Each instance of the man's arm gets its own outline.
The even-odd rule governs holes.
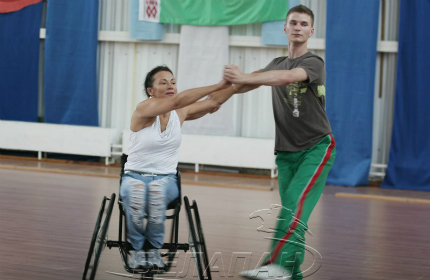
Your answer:
[[[224,70],[224,79],[232,83],[236,83],[252,85],[261,85],[272,86],[287,85],[294,82],[299,82],[308,80],[308,75],[306,71],[302,68],[295,68],[291,70],[272,70],[264,72],[255,72],[248,74],[243,73],[236,65],[227,65]]]

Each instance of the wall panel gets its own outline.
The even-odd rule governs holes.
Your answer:
[[[99,0],[99,31],[114,31],[109,40],[100,40],[98,48],[98,77],[99,111],[100,125],[104,127],[115,128],[115,140],[120,143],[122,130],[128,128],[132,112],[137,104],[146,98],[143,92],[143,82],[145,74],[154,66],[162,64],[168,65],[176,75],[178,57],[179,41],[176,37],[170,37],[164,42],[148,42],[124,39],[124,34],[114,32],[129,32],[128,0]],[[392,124],[395,77],[397,58],[397,51],[378,52],[374,104],[373,141],[372,164],[387,164]],[[232,122],[235,122],[236,136],[274,139],[274,126],[269,87],[261,87],[253,92],[243,95],[234,96],[229,102],[233,102],[235,110]],[[261,23],[253,24],[230,27],[230,63],[239,65],[245,72],[250,72],[263,67],[275,57],[285,55],[287,49],[260,45]],[[312,51],[325,59],[326,11],[326,0],[301,0],[302,4],[309,6],[315,13],[315,32]],[[379,0],[385,2],[385,11],[380,14],[380,37],[383,42],[390,43],[396,43],[398,36],[398,26],[399,0]],[[181,25],[167,24],[164,29],[167,35],[180,33]],[[43,104],[39,104],[39,116],[43,118]],[[43,85],[43,75],[40,75],[40,84]],[[375,172],[380,172],[380,169],[371,169]],[[43,40],[40,47],[43,51]],[[117,33],[119,37],[115,39]]]

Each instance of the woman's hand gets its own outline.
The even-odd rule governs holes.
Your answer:
[[[217,84],[218,88],[218,90],[222,90],[227,88],[231,86],[231,83],[223,79],[224,80],[222,80]]]
[[[219,109],[221,106],[220,104],[216,104],[218,105],[214,107],[209,111],[210,114],[214,113],[219,110]],[[213,99],[213,95],[211,94],[209,94],[206,99],[208,100]]]

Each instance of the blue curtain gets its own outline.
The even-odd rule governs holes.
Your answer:
[[[27,121],[33,122],[37,121],[38,113],[38,72],[39,58],[40,32],[43,3],[33,4],[18,11],[9,13],[0,13],[0,32],[1,36],[0,45],[0,119],[6,120]]]
[[[428,24],[428,19],[430,12],[430,0],[416,0],[412,1],[400,0],[400,7],[399,45],[397,67],[397,77],[393,129],[387,172],[382,185],[383,188],[408,189],[413,190],[430,191],[430,91],[427,82],[430,77],[430,58],[427,52],[430,45],[430,28]]]
[[[45,75],[44,86],[45,122],[50,123],[82,125],[98,126],[97,70],[98,10],[98,0],[75,0],[71,1],[55,0],[49,0],[47,9],[45,55]]]
[[[328,184],[351,186],[367,185],[371,160],[372,144],[372,126],[375,70],[377,50],[377,42],[379,7],[379,1],[371,0],[354,1],[336,0],[328,0],[327,4],[326,61],[327,79],[326,83],[327,101],[327,111],[337,145],[336,159],[327,181]]]

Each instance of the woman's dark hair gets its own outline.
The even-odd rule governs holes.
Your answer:
[[[152,87],[153,87],[154,78],[153,78],[155,74],[159,73],[157,72],[167,71],[173,74],[173,73],[167,66],[163,65],[162,65],[154,68],[150,71],[147,73],[144,84],[144,91],[148,97],[149,98],[150,96],[147,91],[147,88]]]

